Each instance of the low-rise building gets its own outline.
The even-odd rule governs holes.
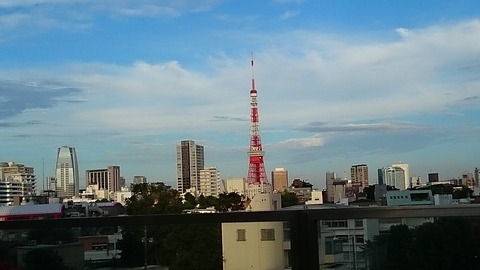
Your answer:
[[[434,201],[431,190],[394,190],[386,192],[386,201],[388,206],[401,206],[422,205],[433,205]]]

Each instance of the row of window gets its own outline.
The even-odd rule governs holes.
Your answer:
[[[269,228],[267,229],[261,229],[260,232],[260,240],[263,241],[274,241],[275,239],[275,231],[273,228]],[[237,241],[246,241],[246,230],[244,229],[237,229]]]
[[[336,228],[348,228],[348,224],[347,220],[332,220],[330,221],[322,221],[321,225],[323,226],[321,227]],[[356,228],[363,227],[363,220],[361,219],[356,219],[355,222],[355,226]]]

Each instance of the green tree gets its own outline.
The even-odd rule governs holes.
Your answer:
[[[185,199],[184,204],[184,208],[187,209],[192,209],[196,208],[196,207],[198,203],[196,198],[192,194],[188,192],[189,193],[186,193],[184,197]]]
[[[63,260],[57,253],[50,249],[46,248],[37,248],[27,253],[25,259],[25,265],[24,270],[36,270],[51,269],[66,270],[71,269],[64,265]]]
[[[190,269],[194,270],[221,269],[222,264],[221,247],[221,233],[218,224],[193,224],[185,225],[171,224],[173,225],[126,226],[122,228],[123,239],[118,244],[122,252],[122,265],[130,267],[143,265],[146,258],[148,264],[156,264],[165,265],[172,269]],[[142,184],[134,185],[132,189],[132,197],[127,200],[126,211],[129,215],[180,214],[185,207],[177,191],[161,182],[152,184]],[[190,202],[194,201],[189,197]]]
[[[454,269],[470,269],[470,260],[477,254],[474,254],[473,241],[471,235],[472,229],[469,221],[464,218],[438,218],[434,223],[427,223],[419,226],[415,233],[416,239],[413,247],[411,251],[412,257],[412,267],[409,269],[437,269],[441,270]]]
[[[294,192],[290,192],[286,190],[281,193],[281,200],[282,208],[285,207],[296,205],[300,204],[297,196]]]
[[[412,245],[413,237],[412,233],[407,225],[397,225],[391,227],[388,237],[388,241],[386,247],[388,251],[387,256],[387,269],[396,270],[400,270],[409,269],[409,255],[410,249]]]
[[[381,269],[410,269],[414,270],[429,269],[447,270],[450,269],[477,269],[478,265],[476,258],[480,258],[480,249],[475,246],[473,241],[471,220],[467,218],[450,218],[439,218],[431,223],[425,223],[414,229],[410,229],[405,225],[392,226],[388,234],[375,237],[373,241],[367,242],[365,249],[367,255],[368,253],[370,269],[374,270]]]
[[[215,207],[216,210],[220,212],[235,211],[244,210],[244,207],[243,200],[242,196],[235,192],[232,192],[228,193],[223,193],[219,194],[218,202],[217,203]]]
[[[74,236],[72,230],[64,228],[54,228],[52,229],[43,229],[30,231],[27,237],[29,241],[30,240],[34,240],[38,244],[56,244],[59,242],[66,243],[70,243],[74,242]]]
[[[181,213],[184,208],[180,197],[178,191],[175,190],[161,182],[157,183],[146,183],[136,184],[132,186],[132,196],[126,200],[126,211],[128,215],[164,214]]]
[[[171,262],[169,265],[169,270],[175,270],[192,269],[199,270],[222,269],[221,229],[219,224],[190,224],[188,225],[178,225],[175,229],[165,240],[165,245],[172,249]]]
[[[199,196],[198,200],[199,208],[204,209],[208,207],[215,207],[217,204],[218,206],[218,198],[214,196],[211,195],[206,197],[203,194]]]
[[[472,196],[473,192],[473,190],[472,190],[466,186],[462,186],[459,188],[457,188],[453,190],[452,197],[454,199],[470,198]]]
[[[122,239],[118,244],[122,252],[121,260],[123,265],[128,266],[138,266],[143,265],[145,256],[145,241],[147,241],[147,263],[169,264],[169,250],[162,245],[165,238],[171,231],[173,226],[147,226],[147,235],[145,235],[145,226],[124,226],[122,229]],[[163,183],[141,183],[132,186],[132,196],[126,200],[126,211],[128,215],[143,215],[164,214],[181,213],[183,209],[183,204],[178,192]],[[153,239],[152,243],[148,243],[150,238]]]

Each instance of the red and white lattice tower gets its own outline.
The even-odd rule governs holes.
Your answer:
[[[253,54],[252,56],[251,62],[252,80],[251,78],[252,87],[250,94],[251,113],[250,116],[251,120],[250,139],[250,146],[248,154],[249,158],[249,165],[247,181],[249,191],[246,192],[251,195],[248,197],[253,197],[253,194],[271,192],[271,188],[266,175],[264,163],[264,152],[262,146],[259,125],[259,121],[257,97],[257,91],[255,87],[254,72],[254,65]]]

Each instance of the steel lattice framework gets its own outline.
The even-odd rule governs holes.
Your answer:
[[[253,56],[251,62],[252,78],[251,82],[252,84],[252,88],[250,92],[250,98],[251,112],[250,117],[251,121],[250,138],[250,146],[248,154],[249,156],[249,167],[248,171],[247,184],[252,185],[257,185],[268,184],[268,180],[266,175],[264,163],[264,152],[262,146],[259,125],[258,105],[257,100],[257,91],[255,87],[255,82],[253,70],[254,65]]]

